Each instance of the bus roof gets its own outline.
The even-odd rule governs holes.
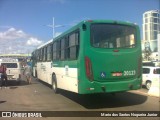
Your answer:
[[[86,20],[82,21],[76,25],[72,27],[66,31],[62,33],[62,34],[58,36],[53,39],[52,39],[47,42],[43,44],[36,48],[39,49],[47,45],[48,44],[49,44],[55,41],[65,35],[73,31],[74,30],[75,30],[79,27],[86,23],[106,23],[119,24],[123,24],[133,26],[138,26],[134,23],[128,22],[129,21],[124,21],[110,20]],[[35,48],[34,52],[36,50]]]
[[[53,39],[53,41],[57,40],[58,39],[64,35],[68,33],[72,32],[72,31],[77,29],[77,27],[79,27],[86,23],[86,24],[89,23],[105,23],[118,24],[122,24],[132,26],[138,26],[136,25],[138,24],[127,21],[123,21],[113,20],[85,20],[83,21],[82,21],[69,29],[58,36]]]
[[[53,39],[50,40],[43,44],[37,47],[37,49],[41,48],[45,46],[53,41]]]

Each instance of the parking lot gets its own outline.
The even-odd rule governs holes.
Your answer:
[[[131,91],[122,93],[118,93],[114,95],[110,94],[104,94],[84,95],[80,95],[73,93],[61,90],[58,94],[54,94],[52,90],[49,86],[42,82],[36,79],[33,79],[32,84],[28,85],[25,79],[23,80],[22,80],[20,85],[16,85],[15,81],[9,81],[9,85],[8,88],[2,88],[0,91],[0,110],[1,112],[6,111],[16,112],[16,111],[20,112],[29,111],[38,111],[42,112],[42,118],[40,119],[61,119],[72,118],[76,117],[76,119],[91,119],[91,116],[93,119],[97,119],[97,117],[101,119],[106,119],[106,117],[109,117],[111,119],[119,118],[120,117],[112,117],[106,116],[104,118],[103,114],[113,114],[113,112],[118,112],[116,113],[123,112],[136,112],[136,111],[140,112],[147,111],[150,113],[152,112],[150,111],[154,111],[153,113],[157,113],[155,111],[159,111],[159,102],[160,102],[158,97],[150,96],[148,96],[147,91],[145,88],[135,91]],[[135,117],[134,116],[130,117],[126,117],[121,116],[120,118],[128,119],[135,119]],[[150,119],[150,117],[139,117],[139,119],[143,119],[146,118]],[[157,120],[160,118],[158,117],[153,117],[151,118]],[[74,111],[80,111],[83,113],[77,113]],[[17,117],[13,116],[16,118],[13,118],[17,120]],[[2,118],[5,119],[10,119],[8,118]],[[104,111],[104,113],[100,112]]]

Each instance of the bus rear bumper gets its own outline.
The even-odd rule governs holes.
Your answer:
[[[100,82],[96,81],[92,82],[89,83],[84,85],[84,83],[82,88],[82,85],[80,90],[79,88],[79,93],[81,94],[85,94],[100,93],[107,93],[118,92],[122,92],[132,90],[136,90],[141,88],[142,84],[142,79],[140,78],[135,79],[126,81],[112,82]]]

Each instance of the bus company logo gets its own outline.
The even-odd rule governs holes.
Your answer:
[[[2,113],[0,117],[4,117],[8,118],[13,117],[22,117],[20,118],[25,117],[42,117],[42,114],[39,112],[0,112]]]
[[[11,112],[2,112],[2,117],[12,117],[11,114]]]
[[[106,73],[105,72],[101,72],[100,75],[103,79],[104,78],[106,77]]]

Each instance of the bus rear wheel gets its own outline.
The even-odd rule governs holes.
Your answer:
[[[52,88],[54,92],[54,93],[58,93],[57,82],[56,75],[54,75],[56,74],[52,75]]]

